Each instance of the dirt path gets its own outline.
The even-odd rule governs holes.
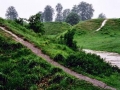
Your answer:
[[[95,31],[98,31],[106,24],[107,20],[106,18],[102,23],[101,26]]]
[[[81,74],[79,74],[65,67],[54,61],[48,56],[42,53],[40,49],[36,47],[32,44],[27,41],[25,41],[21,38],[17,36],[11,32],[6,30],[5,28],[1,27],[0,28],[14,37],[14,41],[15,39],[18,43],[19,42],[31,50],[32,52],[46,60],[47,62],[62,69],[63,71],[71,75],[76,77],[77,78],[81,80],[84,80],[91,83],[95,86],[97,86],[105,89],[116,90],[116,89],[106,85],[106,84],[102,82],[95,79],[90,78]]]
[[[111,65],[115,65],[119,67],[120,69],[120,54],[116,53],[109,52],[101,51],[96,51],[87,49],[83,49],[83,51],[85,51],[87,53],[91,53],[96,54],[100,56],[102,58],[107,62],[111,63]]]

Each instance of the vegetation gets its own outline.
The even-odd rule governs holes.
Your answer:
[[[105,51],[114,52],[120,53],[120,48],[119,50],[120,46],[119,46],[120,44],[120,37],[119,39],[120,35],[119,29],[120,27],[120,19],[108,19],[108,22],[107,20],[106,25],[99,31],[98,32],[94,31],[98,28],[99,28],[100,24],[102,23],[103,19],[99,19],[95,20],[91,20],[81,23],[79,23],[79,24],[75,26],[76,31],[77,31],[74,39],[77,41],[77,45],[87,49],[97,50],[101,50]]]
[[[100,13],[98,17],[98,18],[102,18],[105,19],[106,18],[105,14],[101,13]]]
[[[51,22],[53,19],[54,9],[49,5],[47,5],[44,10],[44,21],[47,22]]]
[[[63,12],[63,21],[65,21],[67,17],[70,13],[71,12],[70,9],[65,9]]]
[[[58,41],[62,44],[65,44],[66,45],[74,50],[77,50],[78,48],[75,41],[73,41],[75,32],[75,29],[71,29],[73,30],[68,30],[65,34],[60,36],[60,41]]]
[[[10,6],[7,10],[5,15],[7,19],[8,19],[12,20],[17,19],[18,15],[18,14],[14,6]]]
[[[44,24],[45,34],[48,35],[56,35],[70,29],[72,27],[70,25],[64,22],[44,22],[46,23],[42,23]]]
[[[93,15],[94,10],[92,6],[93,5],[86,2],[83,1],[81,2],[77,5],[74,5],[74,7],[72,9],[73,12],[78,14],[80,17],[80,18],[82,21],[91,19]]]
[[[40,16],[41,16],[38,12],[38,14],[31,16],[28,21],[29,21],[29,27],[31,30],[32,28],[34,32],[43,34],[44,32],[44,28],[43,23],[40,22]]]
[[[69,24],[73,25],[77,24],[80,20],[80,18],[77,13],[73,13],[73,12],[69,14],[66,18],[65,22],[69,23]]]
[[[0,47],[0,90],[8,90],[6,89],[13,90],[35,90],[39,89],[52,90],[64,90],[68,89],[72,90],[76,89],[83,90],[100,90],[100,88],[95,87],[88,83],[84,81],[81,81],[64,73],[61,69],[55,67],[49,64],[41,58],[36,56],[29,50],[25,47],[23,46],[19,43],[17,43],[11,39],[9,35],[0,30],[0,42],[1,40]]]
[[[63,7],[62,6],[59,2],[56,6],[56,9],[57,13],[55,21],[59,21],[57,22],[61,21],[59,22],[63,21],[62,12]]]
[[[57,38],[54,36],[50,38],[49,39],[49,35],[44,35],[42,36],[33,32],[34,31],[29,30],[24,27],[21,26],[17,24],[13,21],[3,20],[4,21],[3,24],[6,28],[19,35],[26,40],[28,40],[33,43],[38,47],[42,49],[43,53],[47,54],[48,55],[56,61],[65,66],[70,68],[75,71],[79,73],[81,73],[90,77],[98,79],[104,82],[109,85],[118,89],[120,89],[119,83],[120,83],[119,79],[120,79],[119,75],[120,75],[119,69],[115,67],[110,66],[109,64],[105,62],[101,59],[95,55],[91,54],[86,54],[83,52],[78,52],[73,50],[67,46],[62,44],[57,43],[57,42],[59,38]],[[75,38],[77,41],[76,37],[81,37],[81,38],[88,35],[88,36],[92,33],[96,33],[104,35],[103,33],[95,32],[95,31],[99,26],[103,20],[104,19],[101,19],[97,20],[92,20],[88,21],[89,23],[92,22],[91,27],[94,29],[89,29],[87,25],[86,28],[88,29],[84,30],[83,27],[79,24],[73,27],[76,28],[76,32]],[[78,34],[77,32],[80,32],[79,25],[81,26],[80,28],[87,33],[84,34]],[[101,71],[101,67],[103,70],[103,66],[104,68],[103,72]],[[87,22],[84,24],[88,25]],[[97,66],[101,65],[100,68]],[[94,27],[92,27],[92,25],[93,23]],[[93,35],[94,34],[90,35],[93,36]],[[75,66],[74,64],[75,62]],[[86,39],[87,41],[87,38]],[[72,62],[74,63],[71,63]]]

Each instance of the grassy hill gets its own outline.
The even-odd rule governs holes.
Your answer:
[[[21,44],[14,41],[10,38],[11,36],[5,33],[0,29],[0,42],[1,40],[0,47],[0,90],[38,90],[44,89],[47,90],[67,90],[65,89],[74,90],[102,90],[99,88],[95,87],[88,83],[84,81],[76,79],[73,77],[65,73],[60,69],[53,66],[47,63],[46,61],[39,57],[35,55],[29,50],[25,47],[21,45]]]
[[[120,53],[120,19],[108,19],[108,21],[107,21],[105,26],[99,31],[98,32],[94,31],[99,27],[96,27],[96,24],[91,24],[93,25],[89,27],[89,26],[87,26],[87,23],[89,24],[91,20],[89,21],[85,21],[85,23],[83,22],[84,23],[80,23],[77,25],[73,27],[77,29],[77,31],[74,39],[77,41],[79,46],[83,48],[91,49],[96,50],[100,50],[114,52]],[[93,20],[93,22],[99,21],[99,19],[97,20]],[[91,29],[90,28],[92,28],[93,28],[92,31],[90,31]],[[82,25],[82,29],[81,27]],[[88,27],[87,29],[86,27]]]
[[[68,24],[64,22],[46,22],[44,23],[45,33],[47,35],[55,35],[63,32],[71,28],[71,25]]]
[[[119,74],[120,76],[120,70],[115,67],[110,66],[109,64],[104,62],[102,58],[101,60],[100,57],[93,54],[86,54],[83,52],[75,51],[63,44],[58,43],[55,41],[57,41],[55,37],[49,38],[49,35],[45,35],[41,36],[42,35],[33,32],[33,31],[26,28],[18,24],[13,21],[5,20],[0,20],[0,25],[5,27],[7,29],[13,32],[18,35],[24,39],[30,41],[28,42],[34,43],[34,45],[42,49],[43,53],[47,54],[48,55],[56,61],[65,66],[79,73],[81,73],[88,76],[102,81],[115,88],[120,89],[119,82],[120,84],[119,78],[120,80]],[[100,33],[96,32],[93,31],[95,30],[90,30],[93,32],[82,34],[77,34],[77,32],[76,31],[75,40],[78,40],[78,45],[80,44],[81,46],[81,41],[79,41],[80,39],[87,40],[83,37],[87,37],[91,38],[93,35],[94,34],[104,36]],[[70,88],[74,90],[73,88],[80,90],[78,86],[74,86],[76,87]],[[94,90],[93,87],[90,86],[91,90]],[[99,23],[100,25],[102,21],[97,20],[99,21]],[[87,44],[88,45],[91,42],[86,42]],[[57,85],[59,87],[63,84],[59,84],[61,85]],[[86,88],[88,88],[85,83]],[[50,69],[47,70],[50,71]],[[84,88],[84,86],[82,86],[83,88]],[[94,19],[92,22],[93,23]],[[97,23],[96,26],[98,23],[97,21]],[[57,83],[58,84],[61,82]],[[65,87],[64,84],[63,86]],[[53,85],[54,86],[54,82]],[[55,85],[56,87],[56,83]],[[68,83],[67,85],[69,85]],[[63,88],[62,86],[61,88]],[[80,29],[79,30],[80,32]],[[84,45],[84,42],[83,43]],[[43,71],[44,73],[44,70]],[[66,82],[65,83],[66,85]]]

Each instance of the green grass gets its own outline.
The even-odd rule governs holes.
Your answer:
[[[79,33],[76,33],[75,38],[74,38],[77,42],[78,45],[83,48],[97,50],[101,50],[105,51],[114,52],[120,53],[120,20],[118,19],[112,19],[108,20],[106,24],[100,31],[96,32],[94,31],[96,30],[95,28],[93,32],[93,30],[90,32],[88,32],[84,34],[79,35]],[[82,31],[80,30],[78,31],[83,32],[83,30]],[[87,31],[86,28],[84,31]]]
[[[71,28],[72,27],[68,24],[64,22],[46,22],[44,23],[45,33],[47,35],[55,35],[63,32]]]
[[[83,21],[79,23],[78,24],[73,26],[77,31],[77,34],[78,32],[83,30],[89,32],[87,31],[92,31],[98,29],[101,25],[104,19],[93,19],[89,20]]]
[[[56,57],[58,56],[62,57],[64,60],[62,61],[61,59],[57,61],[63,65],[66,66],[66,64],[64,62],[72,52],[73,53],[75,54],[76,52],[64,45],[56,43],[56,39],[57,35],[56,38],[53,34],[52,36],[50,35],[46,35],[42,36],[39,34],[34,33],[32,30],[29,30],[24,27],[21,26],[17,24],[12,21],[5,21],[5,23],[4,24],[6,28],[11,29],[9,30],[19,35],[24,38],[24,39],[29,41],[33,43],[38,47],[42,49],[42,51],[48,55],[52,58],[56,58],[59,59],[59,57]],[[93,75],[93,74],[91,75],[87,72],[77,71],[81,69],[79,69],[76,67],[68,67],[78,72],[79,73],[81,73],[91,77],[94,78],[98,79],[105,82],[109,85],[114,87],[118,89],[120,89],[119,82],[120,84],[119,77],[119,73],[114,73],[109,76],[105,76],[101,78],[101,77]],[[83,30],[82,31],[83,31],[81,35],[81,31],[79,34],[78,36],[77,32],[75,36],[76,41],[77,39],[79,40],[79,37],[83,38],[84,40],[83,45],[86,39],[87,40],[88,38],[86,37],[89,37],[89,39],[93,36],[93,34],[100,35],[102,34],[100,33],[94,33],[94,30],[89,30],[90,33],[86,32],[87,30],[85,31],[86,33],[85,34]],[[100,26],[102,21],[101,19],[97,21],[96,20],[92,20],[97,22],[99,22]],[[111,82],[114,78],[115,82],[116,83],[111,83]],[[79,45],[79,42],[78,41],[78,45],[82,46],[81,45],[80,43]],[[88,44],[91,42],[86,42],[86,44]],[[87,60],[89,60],[89,57],[87,57]],[[95,58],[91,56],[94,60]],[[85,54],[82,56],[86,56]],[[78,30],[80,31],[80,29]],[[97,71],[97,68],[96,69]]]
[[[52,90],[67,90],[65,89],[74,90],[104,90],[96,87],[95,87],[88,83],[84,81],[76,79],[73,77],[65,73],[60,69],[53,66],[49,64],[44,60],[42,58],[38,57],[25,47],[20,44],[12,40],[9,35],[0,30],[0,42],[1,40],[0,47],[0,89],[3,90],[35,90],[39,89]]]

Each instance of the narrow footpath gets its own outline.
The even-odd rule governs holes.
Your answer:
[[[53,60],[48,56],[42,53],[42,51],[38,48],[36,47],[31,43],[22,39],[23,38],[19,37],[13,33],[7,30],[3,27],[0,27],[1,29],[7,33],[8,33],[13,37],[15,41],[19,42],[25,46],[38,56],[42,57],[44,59],[49,63],[55,66],[60,68],[65,72],[71,75],[76,77],[77,78],[81,80],[84,80],[88,82],[94,84],[92,85],[97,86],[105,89],[116,90],[116,89],[109,86],[101,81],[99,81],[95,79],[90,78],[81,74],[79,74],[61,65]]]
[[[98,31],[106,24],[107,20],[106,18],[102,23],[101,26],[95,31]]]

